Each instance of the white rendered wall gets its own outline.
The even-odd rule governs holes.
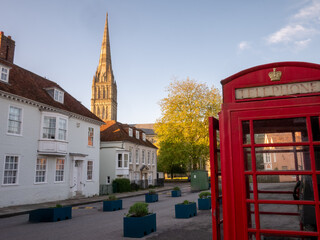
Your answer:
[[[44,156],[47,160],[46,183],[35,183],[35,176],[36,162],[38,155],[38,142],[40,138],[42,113],[38,107],[16,101],[12,101],[5,98],[0,98],[0,110],[2,114],[0,116],[0,196],[0,207],[51,201],[57,201],[71,197],[70,184],[72,168],[72,159],[69,154],[69,152],[86,154],[84,161],[83,173],[82,176],[86,178],[86,161],[89,160],[93,161],[93,177],[92,181],[85,181],[85,185],[83,188],[83,194],[88,197],[99,193],[99,161],[100,127],[97,125],[91,124],[84,121],[72,118],[68,118],[68,129],[67,136],[68,148],[65,160],[64,181],[59,183],[55,182],[55,169],[57,156]],[[4,185],[3,180],[5,155],[19,155],[18,174],[18,180],[16,185]],[[8,117],[9,105],[22,108],[22,132],[21,136],[15,136],[7,134]],[[88,127],[94,127],[94,147],[87,147],[88,137]],[[76,128],[79,121],[80,127]]]

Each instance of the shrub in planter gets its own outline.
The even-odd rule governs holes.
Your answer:
[[[112,183],[113,191],[114,193],[119,192],[119,193],[123,192],[127,192],[131,191],[131,189],[130,180],[125,178],[117,178],[115,179],[114,179]]]
[[[138,202],[131,206],[128,213],[126,217],[124,217],[123,225],[124,237],[128,237],[139,238],[143,237],[151,233],[156,231],[156,214],[154,213],[149,213],[148,208],[148,203]]]
[[[201,210],[207,210],[211,209],[211,193],[209,192],[202,192],[199,194],[198,205],[198,209]]]
[[[189,218],[197,215],[196,203],[194,202],[190,202],[187,200],[186,199],[183,203],[177,204],[175,206],[175,217],[178,218]]]
[[[121,210],[122,208],[122,201],[121,199],[117,199],[116,196],[112,195],[110,195],[108,199],[109,200],[103,201],[103,211],[112,211]]]
[[[73,218],[72,217],[72,207],[70,206],[66,206],[64,207],[58,204],[53,208],[46,208],[38,209],[34,210],[29,213],[29,222],[53,222],[65,220]]]
[[[158,200],[158,195],[154,190],[150,190],[148,194],[147,192],[145,195],[145,202],[150,203],[159,201]]]
[[[181,195],[181,191],[179,187],[174,187],[172,191],[171,192],[172,197],[180,197]]]

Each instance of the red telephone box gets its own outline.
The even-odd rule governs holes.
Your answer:
[[[222,81],[223,93],[223,102],[218,121],[213,118],[209,118],[210,142],[210,152],[213,217],[213,239],[238,240],[256,239],[260,240],[276,240],[280,239],[293,240],[301,239],[306,240],[320,239],[320,213],[319,209],[320,161],[320,65],[316,64],[299,62],[281,62],[258,66],[240,72]],[[217,141],[219,134],[221,150],[221,174],[219,170],[219,151]],[[222,195],[218,192],[222,185]],[[218,203],[222,198],[222,204]]]

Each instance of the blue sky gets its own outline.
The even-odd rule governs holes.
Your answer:
[[[0,0],[1,9],[0,20],[0,30],[9,35],[16,41],[15,64],[56,82],[90,109],[92,79],[98,64],[106,14],[108,11],[112,61],[114,74],[118,87],[118,121],[125,123],[152,123],[161,116],[159,101],[166,96],[166,88],[173,79],[183,80],[188,77],[202,83],[221,89],[220,81],[225,78],[247,68],[271,62],[286,61],[298,61],[311,62],[320,64],[320,0],[245,0],[241,1],[185,0],[54,0]]]

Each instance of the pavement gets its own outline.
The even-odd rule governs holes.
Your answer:
[[[58,204],[65,206],[73,206],[73,207],[92,203],[101,202],[108,199],[109,195],[102,195],[104,196],[84,197],[78,198],[74,198],[63,200],[48,202],[32,204],[24,205],[12,206],[0,208],[0,218],[4,218],[14,216],[26,214],[33,210],[41,208],[54,207]],[[118,193],[112,194],[120,199],[143,195],[149,192],[147,188],[146,190],[142,190],[131,192],[122,193]],[[170,190],[176,185],[167,184],[163,187],[159,187],[152,189],[157,192],[161,192]]]

